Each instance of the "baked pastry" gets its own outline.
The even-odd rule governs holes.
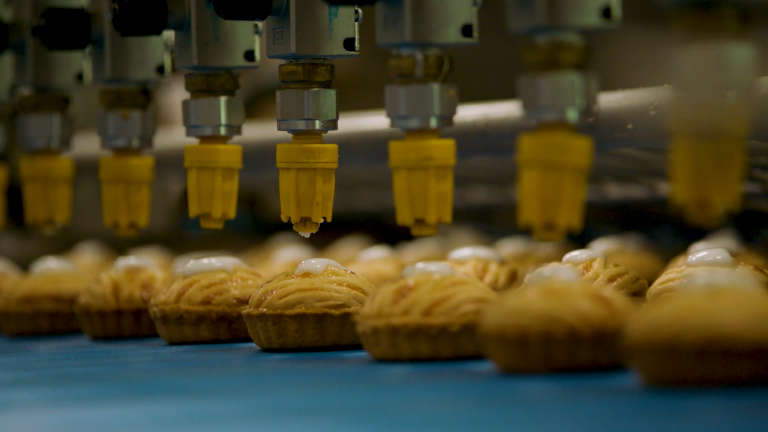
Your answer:
[[[332,260],[344,265],[350,262],[363,250],[375,244],[373,238],[366,234],[358,233],[346,235],[336,240],[326,247],[321,253],[321,257]]]
[[[569,253],[564,256],[561,263],[553,263],[541,268],[540,270],[551,267],[568,267],[575,268],[579,273],[583,281],[599,287],[606,287],[636,299],[644,299],[649,284],[633,271],[614,263],[608,263],[603,255],[598,252],[587,249],[580,249]],[[530,274],[524,281],[523,288],[530,283],[529,279],[534,274]]]
[[[5,258],[0,257],[0,302],[2,302],[2,298],[3,292],[11,288],[11,286],[17,282],[23,275],[23,271],[13,262]]]
[[[526,269],[526,273],[531,272],[542,266],[555,261],[560,261],[565,254],[574,249],[568,242],[547,242],[537,241],[528,236],[522,235],[514,235],[499,239],[494,243],[493,247],[502,257],[505,261],[514,263],[522,268]]]
[[[194,251],[181,254],[175,257],[172,262],[171,269],[172,273],[176,274],[189,262],[194,259],[213,257],[233,257],[233,255],[227,251],[215,250],[204,250],[202,251]]]
[[[400,243],[396,247],[397,256],[407,265],[422,262],[444,260],[449,249],[446,248],[444,240],[439,237],[423,237],[409,241]]]
[[[28,275],[20,279],[4,293],[0,305],[0,327],[7,336],[47,335],[54,334],[75,333],[80,331],[73,311],[76,298],[83,292],[89,280],[78,271],[72,261],[64,257],[43,256],[31,264]]]
[[[700,285],[710,285],[713,278],[721,279],[726,278],[733,280],[735,284],[758,285],[762,286],[764,290],[768,290],[768,272],[756,266],[742,262],[734,258],[726,249],[720,248],[701,250],[690,255],[683,266],[671,268],[663,273],[648,290],[646,300],[650,301],[694,288],[695,289]],[[755,282],[744,282],[748,279]]]
[[[761,253],[744,245],[742,240],[738,233],[730,229],[724,229],[715,232],[709,235],[702,240],[692,243],[688,248],[686,252],[679,255],[672,259],[665,268],[665,270],[685,265],[688,256],[696,252],[708,249],[721,248],[726,249],[732,256],[740,261],[768,270],[768,257]]]
[[[441,228],[440,236],[443,241],[446,250],[451,250],[474,245],[488,245],[491,243],[491,239],[482,232],[477,229],[470,226],[457,224],[443,225]]]
[[[401,279],[389,283],[379,288],[363,307],[357,317],[357,330],[365,350],[376,360],[439,360],[478,357],[481,353],[476,334],[476,324],[478,315],[483,308],[496,299],[496,293],[477,279],[460,274],[445,262],[424,262],[406,268]]]
[[[450,251],[447,258],[449,264],[458,272],[476,278],[490,287],[495,291],[499,291],[508,289],[515,288],[521,284],[524,276],[518,267],[508,262],[504,262],[499,254],[492,248],[485,246],[467,246]]]
[[[768,368],[765,363],[768,355],[768,296],[762,286],[741,278],[728,281],[719,278],[711,284],[700,284],[687,290],[686,294],[668,297],[661,301],[649,303],[628,322],[625,337],[628,352],[635,366],[648,384],[658,386],[714,386],[768,384]]]
[[[173,267],[173,262],[175,258],[175,254],[171,250],[164,246],[157,244],[151,244],[132,248],[131,248],[126,251],[126,256],[135,256],[141,258],[145,258],[153,262],[158,268],[171,271]]]
[[[634,303],[624,295],[611,289],[586,282],[574,267],[563,266],[547,266],[529,276],[526,286],[518,290],[502,293],[499,300],[488,306],[481,316],[479,323],[479,335],[485,353],[501,371],[509,373],[536,373],[566,371],[584,371],[616,368],[622,365],[621,335],[626,321],[635,308]]]
[[[248,340],[248,331],[240,315],[241,311],[247,304],[250,297],[263,284],[263,278],[237,258],[224,256],[192,259],[185,263],[177,273],[174,281],[164,289],[155,294],[150,301],[149,311],[160,337],[170,344],[224,342]]]
[[[293,242],[275,248],[261,260],[252,262],[254,269],[261,274],[270,277],[294,269],[303,261],[317,256],[317,250],[310,245],[304,242]]]
[[[607,262],[617,264],[635,272],[649,283],[652,283],[665,267],[665,262],[654,249],[649,240],[640,234],[636,233],[628,233],[626,234],[605,236],[598,238],[587,244],[587,249],[594,250],[603,254],[606,258]]]
[[[307,244],[307,241],[298,236],[296,232],[292,230],[285,230],[273,234],[264,241],[241,252],[238,257],[247,264],[253,266],[268,259],[276,249],[293,244]]]
[[[399,278],[402,271],[406,265],[397,257],[394,249],[390,245],[380,244],[363,250],[348,266],[352,271],[371,282],[374,286],[378,287],[386,283]]]
[[[262,350],[321,349],[359,347],[360,341],[355,331],[353,317],[375,288],[371,283],[334,261],[326,259],[311,259],[303,262],[294,270],[277,275],[267,282],[251,296],[248,306],[242,313],[252,339]]]
[[[79,325],[83,332],[93,339],[105,339],[134,338],[156,336],[157,332],[148,311],[149,301],[154,292],[164,289],[170,278],[167,272],[159,267],[157,262],[145,257],[128,255],[118,258],[111,269],[104,272],[79,295],[74,309]]]
[[[117,253],[110,247],[101,241],[92,239],[81,241],[74,246],[64,255],[72,261],[80,273],[91,280],[95,279],[103,271],[109,269],[112,264],[117,257]]]

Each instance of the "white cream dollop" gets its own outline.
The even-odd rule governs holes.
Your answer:
[[[704,250],[717,248],[724,249],[731,253],[738,253],[744,248],[743,244],[736,238],[725,236],[710,238],[695,242],[690,245],[687,252],[690,254]]]
[[[129,268],[157,268],[157,263],[153,260],[145,256],[131,255],[127,255],[117,258],[113,265],[113,270],[118,271],[123,271]]]
[[[487,246],[467,246],[452,250],[447,257],[448,260],[457,261],[466,261],[475,258],[491,261],[501,262],[502,260],[501,255],[493,249]]]
[[[195,252],[190,252],[179,255],[173,260],[172,265],[174,272],[178,273],[190,260],[195,259],[207,257],[226,256],[231,256],[230,254],[224,251],[193,251]]]
[[[178,274],[184,277],[187,277],[206,272],[221,270],[232,273],[236,267],[248,268],[248,266],[239,259],[231,256],[212,256],[210,257],[196,258],[188,261],[178,270]]]
[[[102,241],[97,239],[88,239],[79,242],[72,247],[69,254],[72,255],[91,256],[95,255],[102,256],[108,256],[114,253],[111,247]]]
[[[569,252],[565,255],[562,260],[563,263],[570,264],[576,266],[580,265],[586,262],[594,259],[601,258],[605,259],[605,255],[597,251],[588,249],[580,249]]]
[[[580,279],[580,275],[574,267],[557,263],[554,263],[541,267],[525,277],[524,284],[529,285],[533,285],[553,281],[570,283],[571,282],[578,282]]]
[[[13,275],[21,275],[23,272],[19,266],[12,261],[3,257],[0,257],[0,273],[5,273]]]
[[[32,263],[29,268],[29,273],[31,274],[38,275],[57,272],[77,272],[76,267],[70,259],[60,256],[48,255],[39,258]]]
[[[296,275],[307,273],[318,275],[322,274],[328,267],[332,267],[348,271],[352,271],[337,262],[329,259],[321,258],[314,258],[312,259],[304,260],[298,265],[294,273]]]
[[[498,253],[505,257],[518,257],[530,253],[535,243],[532,239],[527,236],[521,235],[515,235],[502,238],[495,242],[493,246]]]
[[[299,262],[310,259],[317,254],[316,249],[309,245],[302,243],[296,243],[292,244],[288,244],[277,249],[273,254],[271,259],[272,263],[277,265],[286,263]]]
[[[356,260],[358,262],[365,262],[379,259],[388,258],[392,258],[396,256],[394,248],[392,246],[384,244],[379,244],[367,248],[363,250],[357,255]]]
[[[686,265],[690,267],[702,267],[706,266],[710,267],[714,266],[721,267],[730,267],[734,265],[734,260],[730,253],[725,248],[713,248],[698,251],[690,254],[686,261]]]
[[[458,274],[448,263],[437,261],[425,261],[423,262],[419,262],[405,267],[402,273],[402,277],[407,277],[419,274],[453,275]]]

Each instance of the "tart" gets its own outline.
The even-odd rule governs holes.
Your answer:
[[[363,307],[357,317],[357,330],[364,348],[374,359],[395,361],[414,360],[441,360],[479,357],[481,352],[476,333],[477,317],[483,308],[496,299],[496,293],[477,279],[460,274],[445,262],[425,262],[406,268],[401,279],[389,283],[379,288]]]
[[[251,296],[248,306],[242,313],[252,339],[262,350],[297,350],[351,348],[360,347],[360,341],[355,331],[353,317],[375,289],[370,282],[332,260],[324,259],[311,259],[303,262],[294,270],[276,276],[267,282]]]
[[[428,261],[437,261],[445,259],[448,251],[442,238],[438,237],[422,237],[410,241],[399,243],[396,247],[396,254],[401,261],[408,265]]]
[[[652,301],[678,293],[683,292],[703,286],[711,286],[714,280],[733,280],[735,285],[761,286],[763,290],[768,290],[768,272],[758,267],[735,259],[726,249],[719,248],[698,251],[688,256],[684,265],[668,269],[657,279],[647,292],[647,300]]]
[[[371,282],[374,286],[378,287],[388,282],[398,279],[405,265],[401,259],[397,257],[394,249],[390,245],[380,244],[371,247],[362,251],[348,266],[352,271]]]
[[[228,342],[248,340],[248,332],[240,313],[247,305],[249,297],[263,284],[263,278],[237,258],[224,256],[192,259],[181,267],[172,283],[154,295],[150,302],[149,311],[160,337],[170,344]]]
[[[23,271],[13,262],[5,258],[0,257],[0,302],[2,302],[2,296],[5,291],[10,289],[23,275]]]
[[[500,291],[517,287],[522,283],[523,277],[522,271],[516,266],[510,263],[503,261],[501,257],[494,249],[484,246],[466,246],[449,252],[447,259],[452,268],[458,272],[477,279],[486,284],[495,291]]]
[[[541,268],[552,267],[568,267],[576,269],[584,282],[600,287],[606,287],[638,300],[644,299],[649,284],[635,272],[615,263],[609,263],[601,253],[587,249],[582,249],[570,252],[564,256],[561,263],[553,263]],[[522,285],[524,286],[529,283],[528,276]]]
[[[124,256],[117,259],[111,269],[104,272],[79,295],[74,309],[79,325],[83,332],[93,339],[106,339],[135,338],[157,336],[157,332],[148,311],[149,300],[154,293],[164,288],[170,279],[168,273],[159,267],[157,263],[147,258],[135,256]]]
[[[85,240],[78,243],[74,246],[65,254],[74,264],[79,272],[90,280],[97,278],[100,273],[110,268],[117,256],[116,252],[110,247],[99,240]]]
[[[531,272],[544,265],[561,260],[565,254],[574,249],[566,242],[548,242],[536,241],[528,236],[520,235],[515,235],[502,238],[495,242],[493,246],[505,261],[513,263],[519,267],[526,274]]]
[[[722,280],[712,284],[693,287],[684,294],[673,296],[648,304],[629,321],[625,336],[626,345],[632,360],[647,384],[658,386],[718,386],[768,384],[768,368],[766,364],[768,352],[768,296],[762,286],[750,286],[742,280],[733,280],[724,285]]]
[[[271,277],[281,273],[295,269],[302,261],[315,257],[318,254],[315,248],[306,243],[293,242],[285,245],[274,248],[269,254],[262,259],[252,261],[252,265],[258,273]]]
[[[518,290],[502,293],[499,300],[488,306],[480,318],[479,332],[484,351],[500,370],[507,373],[539,373],[565,371],[585,371],[617,368],[622,365],[621,335],[626,321],[635,308],[634,303],[624,295],[606,287],[586,282],[574,267],[544,267],[531,275],[525,286]]]
[[[726,250],[735,258],[742,262],[768,270],[768,257],[761,253],[744,245],[738,234],[730,230],[717,231],[700,241],[692,243],[688,248],[686,252],[679,255],[672,259],[668,264],[664,270],[684,266],[688,257],[692,254],[703,250],[721,248]]]
[[[606,258],[607,262],[617,264],[633,271],[650,284],[655,280],[665,267],[665,262],[654,249],[649,240],[640,234],[634,233],[629,234],[604,236],[594,240],[587,245],[587,249],[594,250],[603,254]]]
[[[157,244],[149,244],[151,245],[137,246],[126,251],[126,256],[133,256],[149,260],[159,268],[164,270],[171,271],[175,257],[174,253],[169,249],[164,246]]]
[[[7,336],[24,336],[75,333],[80,331],[74,312],[74,305],[77,298],[83,291],[88,283],[88,279],[78,271],[72,261],[63,257],[45,256],[32,263],[27,276],[21,278],[9,289],[4,293],[0,305],[0,327]]]

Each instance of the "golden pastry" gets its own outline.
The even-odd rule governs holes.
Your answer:
[[[502,238],[495,242],[493,247],[502,257],[505,261],[516,264],[526,274],[536,270],[538,268],[551,262],[560,261],[565,254],[574,248],[566,242],[547,242],[535,241],[531,237],[522,235],[515,235]]]
[[[396,246],[397,255],[406,265],[427,261],[437,261],[445,259],[448,251],[442,238],[438,237],[424,237],[401,243]]]
[[[524,287],[518,290],[502,293],[498,301],[487,307],[480,318],[479,334],[485,353],[501,371],[511,373],[537,373],[563,371],[583,371],[615,368],[621,366],[623,359],[620,345],[622,330],[627,319],[634,309],[634,304],[629,298],[609,288],[585,282],[573,267],[555,266],[543,268],[532,274]]]
[[[451,251],[448,255],[447,259],[449,264],[458,272],[476,278],[490,287],[495,291],[499,291],[518,287],[522,282],[524,276],[519,268],[511,263],[504,262],[499,254],[492,248],[485,246],[468,246]]]
[[[155,294],[150,301],[149,311],[161,338],[170,344],[183,343],[201,343],[248,340],[248,332],[240,314],[251,296],[263,284],[263,278],[237,258],[223,256],[201,258],[189,260],[178,272],[174,281],[164,289]]]
[[[606,258],[607,262],[617,264],[635,272],[649,283],[652,283],[665,267],[665,262],[655,251],[647,238],[637,233],[627,233],[629,234],[604,236],[594,240],[587,245],[587,249],[594,250],[603,254]]]
[[[157,332],[148,311],[148,305],[152,294],[164,288],[170,280],[167,272],[159,267],[157,262],[144,257],[132,256],[124,256],[117,259],[111,269],[104,272],[80,294],[75,305],[75,313],[79,324],[83,332],[93,339],[134,338],[156,336]]]
[[[74,333],[80,331],[73,311],[76,298],[83,292],[89,280],[79,272],[71,260],[61,257],[45,256],[32,263],[28,275],[18,280],[10,289],[6,290],[0,303],[0,327],[7,336],[18,336]]]
[[[607,287],[636,299],[644,299],[649,284],[633,271],[614,263],[608,263],[602,254],[588,249],[582,249],[570,252],[563,257],[562,263],[554,263],[542,268],[563,266],[577,269],[581,276],[583,281],[593,285]],[[528,276],[522,285],[526,286],[528,282]]]
[[[303,261],[317,256],[317,249],[306,243],[293,242],[276,248],[269,253],[263,260],[251,262],[256,271],[268,277],[271,277],[284,272],[294,269]]]
[[[689,255],[703,250],[719,248],[725,249],[735,258],[742,262],[768,270],[768,257],[756,251],[745,246],[736,233],[730,230],[725,230],[721,231],[717,231],[700,241],[692,243],[688,248],[686,252],[677,256],[670,261],[664,270],[684,266]]]
[[[690,255],[683,266],[671,268],[663,273],[647,291],[647,300],[651,301],[702,285],[710,284],[709,279],[715,279],[730,278],[735,281],[753,280],[764,288],[768,290],[768,273],[762,269],[753,265],[742,262],[732,257],[727,250],[721,248],[701,250]],[[753,285],[750,281],[745,283]]]
[[[238,257],[248,265],[255,266],[269,259],[276,249],[291,245],[298,244],[308,245],[308,242],[292,230],[286,230],[275,233],[264,241],[241,252]]]
[[[371,282],[374,286],[378,287],[390,281],[398,279],[405,265],[397,256],[393,248],[390,245],[380,244],[371,247],[362,251],[358,255],[348,266],[355,273]]]
[[[3,292],[11,288],[23,275],[23,271],[13,262],[5,258],[0,257],[0,302],[2,302],[2,298]]]
[[[440,235],[442,239],[446,250],[458,249],[463,247],[477,245],[488,245],[492,242],[490,238],[480,231],[470,226],[455,224],[448,225],[442,225]]]
[[[668,297],[661,301],[649,303],[629,321],[625,336],[628,352],[634,364],[648,384],[660,386],[712,386],[768,384],[768,368],[766,362],[768,350],[768,295],[760,284],[750,285],[744,284],[745,278],[730,281],[720,280],[708,286],[700,285],[687,290],[686,294]]]
[[[86,277],[90,279],[95,279],[103,271],[109,269],[112,264],[117,257],[116,252],[110,247],[99,240],[85,240],[78,243],[74,246],[65,254],[74,264],[79,272]]]
[[[332,260],[344,265],[352,261],[360,252],[369,247],[374,245],[374,239],[367,234],[357,233],[343,236],[326,247],[321,253],[321,257]]]
[[[375,288],[371,283],[334,261],[326,259],[311,259],[303,262],[294,270],[275,276],[254,293],[242,315],[248,327],[249,334],[257,346],[265,350],[345,348],[359,346],[360,342],[354,327],[353,317]]]
[[[496,293],[477,279],[460,274],[445,262],[425,262],[406,268],[402,278],[380,287],[363,307],[357,318],[357,330],[365,350],[376,360],[438,360],[481,356],[481,352],[476,336],[476,321],[481,310],[496,298]]]

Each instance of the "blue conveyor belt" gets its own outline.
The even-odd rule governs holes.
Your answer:
[[[200,431],[392,431],[593,431],[676,431],[768,431],[768,388],[655,390],[643,387],[636,375],[627,371],[602,373],[535,376],[503,376],[496,373],[490,363],[481,360],[434,363],[377,363],[361,351],[314,353],[264,353],[251,344],[168,346],[158,339],[95,343],[81,335],[31,339],[0,339],[0,431]]]

